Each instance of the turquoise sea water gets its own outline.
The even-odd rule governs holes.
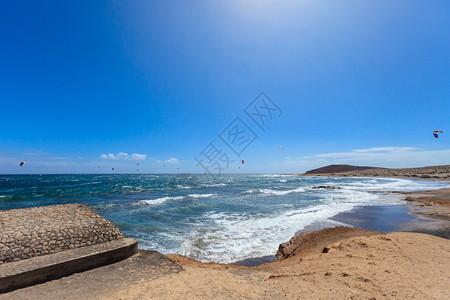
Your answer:
[[[163,253],[178,253],[204,261],[231,262],[248,258],[275,254],[280,243],[288,240],[298,231],[311,224],[336,225],[343,224],[329,219],[335,215],[361,205],[394,205],[400,203],[400,196],[381,192],[396,190],[410,191],[442,188],[450,186],[445,182],[379,178],[344,178],[302,177],[282,175],[223,175],[215,178],[207,176],[185,174],[181,175],[2,175],[0,182],[0,210],[8,209],[71,203],[83,203],[114,223],[126,236],[138,238],[140,247],[159,251]],[[316,189],[317,186],[333,186],[341,189]]]

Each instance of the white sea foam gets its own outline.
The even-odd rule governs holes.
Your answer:
[[[242,192],[242,193],[246,194],[261,193],[265,195],[276,195],[280,196],[285,195],[292,193],[297,193],[306,191],[305,190],[305,189],[300,187],[294,189],[284,190],[264,189],[252,189]]]
[[[194,187],[189,186],[177,185],[176,187],[180,189],[191,189]]]
[[[341,186],[349,189],[356,190],[383,191],[413,191],[428,190],[445,188],[450,186],[449,182],[435,181],[416,180],[397,178],[367,178],[366,180],[346,183],[342,183]]]
[[[186,197],[198,199],[199,198],[208,198],[216,195],[218,194],[190,194]]]
[[[188,239],[184,240],[178,252],[184,255],[198,259],[202,261],[210,261],[228,263],[248,258],[269,255],[273,255],[281,242],[287,241],[298,231],[318,220],[326,220],[340,212],[349,210],[359,203],[350,201],[342,203],[339,201],[327,201],[328,203],[299,210],[290,210],[280,214],[276,214],[269,216],[253,216],[238,214],[229,214],[222,212],[207,215],[207,221],[197,227]]]
[[[281,242],[289,240],[298,231],[314,223],[321,222],[328,222],[328,219],[339,213],[351,210],[354,206],[380,204],[386,205],[386,197],[381,195],[369,192],[379,182],[367,182],[372,188],[362,189],[344,187],[338,190],[310,190],[320,194],[322,200],[320,205],[316,205],[299,209],[291,209],[284,212],[271,215],[258,215],[218,212],[212,212],[206,216],[206,221],[202,222],[189,235],[188,239],[184,240],[177,252],[204,261],[210,261],[228,263],[248,258],[269,255],[273,255]],[[243,193],[251,193],[260,192],[269,194],[284,195],[294,192],[302,192],[303,188],[281,191],[270,189],[249,190]],[[395,194],[389,201],[398,204],[398,198]],[[392,188],[392,183],[387,186]]]
[[[280,174],[264,174],[262,175],[253,175],[255,176],[259,176],[272,178],[277,177],[291,177],[296,175]]]
[[[165,197],[154,199],[144,200],[140,200],[138,203],[138,204],[151,205],[159,204],[163,203],[167,201],[174,200],[181,200],[185,197],[183,196],[177,196],[175,197]]]
[[[300,188],[293,189],[287,190],[282,190],[264,189],[260,189],[259,192],[260,192],[267,195],[277,195],[281,196],[282,195],[286,195],[291,193],[295,193],[304,192],[305,190],[305,189],[300,187]]]
[[[216,184],[206,184],[200,186],[202,187],[223,187],[227,185],[228,184],[223,183],[220,183]]]
[[[182,200],[186,198],[198,199],[211,197],[216,195],[218,194],[190,194],[186,196],[160,197],[162,198],[151,199],[141,200],[137,202],[137,204],[152,205],[164,203],[164,202],[174,200]]]

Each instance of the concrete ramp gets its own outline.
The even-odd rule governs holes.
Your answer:
[[[55,279],[101,266],[117,262],[129,257],[138,252],[138,240],[129,238],[125,238],[94,245],[64,251],[56,253],[4,264],[0,265],[0,292],[7,292],[12,290]]]
[[[0,211],[0,293],[61,277],[119,261],[138,252],[138,243],[136,239],[125,238],[118,228],[85,205],[79,204],[67,204]]]

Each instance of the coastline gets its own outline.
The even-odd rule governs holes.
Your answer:
[[[443,165],[441,166],[436,166],[413,168],[404,168],[392,169],[378,168],[365,170],[340,172],[334,173],[321,173],[301,174],[296,175],[298,176],[310,176],[333,177],[373,177],[396,178],[414,179],[427,180],[450,181],[450,165]]]
[[[292,238],[289,247],[293,249],[278,261],[265,263],[264,258],[251,258],[264,264],[252,267],[230,264],[204,263],[179,255],[165,255],[182,271],[149,278],[148,274],[158,273],[161,267],[142,262],[137,273],[135,264],[125,261],[96,269],[96,277],[106,281],[116,278],[115,284],[106,289],[100,284],[93,284],[90,271],[1,295],[0,299],[12,297],[31,299],[47,297],[51,294],[61,296],[71,294],[71,298],[80,299],[84,297],[74,287],[86,286],[93,288],[94,299],[127,299],[134,298],[187,299],[228,298],[251,299],[284,298],[293,299],[346,298],[421,298],[436,299],[449,297],[450,273],[447,267],[450,263],[450,216],[446,202],[450,195],[450,188],[432,191],[410,192],[394,192],[404,195],[407,204],[388,206],[359,206],[348,212],[341,213],[330,219],[363,229],[342,227],[309,232]],[[133,281],[121,282],[118,278],[125,276],[124,269],[134,274]],[[427,251],[422,250],[425,244]]]
[[[349,211],[339,213],[320,224],[310,224],[302,230],[298,231],[295,236],[305,232],[317,231],[330,226],[332,227],[336,225],[326,223],[338,222],[345,226],[367,230],[385,232],[383,233],[398,232],[412,232],[428,234],[443,238],[450,239],[450,188],[444,188],[444,189],[408,192],[400,191],[378,192],[381,194],[397,194],[405,196],[400,200],[405,202],[397,205],[381,205],[357,206]],[[427,175],[436,171],[436,167],[426,167],[424,168],[400,169],[382,169],[368,170],[356,172],[345,172],[341,174],[300,175],[304,176],[341,177],[349,177],[357,174],[361,177],[373,178],[380,177],[384,177],[388,171],[390,176],[385,178],[397,178],[427,180],[437,180],[432,176]],[[231,263],[240,266],[254,267],[263,264],[273,262],[277,260],[275,255],[274,256],[254,257]],[[446,181],[450,183],[450,170],[449,166],[442,166],[439,181]],[[418,171],[427,177],[418,179],[419,175],[409,173]],[[407,178],[405,173],[410,175]],[[281,241],[282,244],[287,241]]]
[[[399,232],[412,232],[428,234],[443,238],[450,239],[450,203],[448,208],[442,205],[442,198],[450,198],[450,189],[439,189],[439,190],[407,192],[392,191],[391,193],[404,195],[403,203],[391,205],[381,205],[357,206],[349,211],[342,212],[319,224],[314,223],[297,232],[295,236],[305,233],[315,232],[324,228],[337,226],[332,222],[337,222],[349,227],[372,231],[376,231],[384,233]],[[274,262],[278,259],[274,254],[261,257],[254,257],[234,262],[232,264],[240,266],[255,267],[262,264]]]
[[[200,298],[204,299],[214,297],[256,299],[265,298],[310,299],[337,298],[341,299],[362,298],[367,299],[416,298],[439,299],[449,298],[450,271],[447,267],[450,263],[450,216],[445,214],[446,209],[442,202],[443,198],[450,197],[450,189],[413,192],[394,192],[405,195],[406,204],[397,205],[359,206],[350,211],[337,214],[332,220],[360,228],[338,227],[306,232],[294,237],[280,249],[280,260],[251,267],[246,267],[230,264],[204,263],[178,255],[165,255],[183,267],[185,271],[169,277],[166,281],[176,282],[178,286],[170,293],[165,294],[161,291],[169,286],[163,281],[135,285],[124,289],[114,295],[114,299],[132,298],[145,292],[148,298],[157,297],[168,299],[185,298],[189,299]],[[430,201],[430,194],[434,195]]]
[[[441,276],[435,279],[430,272],[437,265],[450,261],[450,215],[442,201],[450,197],[450,189],[428,191],[406,192],[392,191],[405,196],[405,203],[397,205],[358,206],[347,212],[340,213],[329,220],[345,223],[355,228],[336,228],[329,230],[333,236],[338,236],[335,242],[324,234],[328,229],[310,231],[304,230],[304,234],[292,238],[291,242],[296,243],[295,239],[305,235],[294,248],[302,254],[286,257],[274,262],[264,263],[265,257],[248,259],[264,264],[248,267],[230,264],[203,263],[177,255],[166,255],[191,272],[190,276],[194,279],[198,270],[212,269],[218,272],[233,272],[239,274],[265,274],[264,281],[277,280],[278,289],[271,285],[274,290],[263,297],[283,294],[287,298],[295,299],[301,296],[306,299],[316,299],[324,297],[358,297],[369,298],[375,295],[376,298],[420,297],[439,298],[450,296],[445,288],[450,282],[450,272],[446,269],[441,271]],[[364,256],[368,250],[374,251],[373,254],[368,254],[366,260],[380,257],[378,263],[387,260],[385,274],[379,274],[371,279],[361,276],[352,284],[349,278],[356,275],[344,272],[340,273],[336,282],[323,285],[319,281],[336,274],[332,272],[325,272],[317,280],[316,269],[339,265],[338,270],[345,269],[345,263],[354,264],[353,269],[360,268],[358,260],[352,263],[353,257]],[[411,265],[405,270],[400,266],[394,271],[386,269],[388,265],[404,264],[393,249],[387,250],[377,244],[385,241],[389,243],[395,240],[394,247],[411,247],[415,254],[411,256],[415,260],[428,261],[417,273],[411,274]],[[325,254],[320,253],[323,246],[335,254],[342,251],[342,243],[348,243],[350,250],[343,262],[340,255],[324,262]],[[232,283],[237,290],[232,292],[226,289],[229,294],[253,298],[259,287],[252,286],[249,293],[240,289],[241,283],[226,281],[225,285]],[[415,286],[404,277],[407,271],[416,283],[421,280],[427,282],[440,280],[440,288],[429,284],[426,289]],[[438,257],[428,258],[419,255],[423,248],[423,242],[427,245],[427,251],[438,245],[442,251]],[[294,278],[313,286],[305,293],[306,285],[294,286],[290,281]],[[129,295],[131,288],[118,295]],[[385,283],[388,281],[398,282],[398,286]],[[367,271],[363,268],[358,270],[361,274]],[[362,245],[362,252],[355,250]],[[337,287],[345,282],[345,288]],[[405,281],[401,288],[399,283]],[[171,295],[166,299],[172,299]]]

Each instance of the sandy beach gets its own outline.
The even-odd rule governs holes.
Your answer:
[[[328,253],[312,253],[295,255],[281,261],[254,268],[249,268],[215,264],[202,264],[179,256],[168,256],[184,268],[183,272],[149,282],[133,285],[115,294],[113,299],[208,299],[212,298],[227,299],[322,299],[326,298],[343,299],[447,299],[450,295],[448,289],[450,283],[448,265],[450,261],[449,240],[417,233],[390,233],[349,238],[327,245]]]
[[[229,299],[323,299],[327,298],[342,299],[448,299],[450,295],[448,288],[450,284],[450,239],[414,232],[402,232],[384,233],[354,228],[337,227],[309,233],[294,237],[282,246],[277,254],[279,261],[249,268],[232,265],[199,262],[179,255],[166,255],[185,270],[161,279],[127,287],[113,295],[115,299],[206,299],[210,298]],[[448,228],[450,220],[447,214],[450,189],[415,193],[408,193],[408,201],[414,201],[413,210],[416,214],[439,220],[441,222],[410,222],[411,230],[438,233],[441,228]]]

